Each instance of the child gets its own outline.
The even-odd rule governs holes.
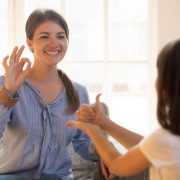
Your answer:
[[[161,51],[158,57],[157,62],[158,78],[157,76],[156,87],[158,97],[157,112],[157,117],[161,127],[149,136],[141,141],[142,137],[122,127],[116,124],[105,115],[102,110],[99,99],[100,95],[96,96],[96,103],[94,107],[89,105],[83,105],[76,114],[76,117],[79,122],[68,122],[67,126],[75,126],[87,133],[94,143],[96,148],[104,162],[106,163],[111,171],[117,175],[126,176],[134,174],[150,166],[150,179],[155,180],[180,180],[180,105],[180,40],[176,40],[176,41],[168,43]],[[102,129],[104,130],[122,144],[129,148],[129,150],[126,154],[122,155],[114,147],[103,135]]]

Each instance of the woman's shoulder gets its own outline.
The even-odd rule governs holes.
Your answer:
[[[72,81],[74,82],[72,82],[74,87],[76,90],[77,91],[87,91],[86,87],[84,87],[86,86],[81,84],[77,82]]]
[[[79,83],[75,82],[73,82],[73,85],[78,95],[80,100],[80,104],[85,103],[89,103],[89,95],[87,90],[85,86]]]

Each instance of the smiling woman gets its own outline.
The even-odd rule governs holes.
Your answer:
[[[33,39],[32,39],[30,34],[28,39],[27,37],[27,43],[31,51],[35,53],[36,57],[35,55],[34,67],[37,64],[45,65],[46,64],[50,65],[53,64],[56,66],[57,63],[62,60],[66,53],[67,48],[68,44],[67,34],[62,27],[55,23],[51,21],[47,21],[40,25],[39,25],[34,34]],[[47,31],[48,29],[48,33]]]
[[[28,180],[72,180],[73,176],[71,168],[71,161],[67,150],[67,146],[71,141],[76,152],[84,158],[88,160],[95,161],[99,159],[92,143],[86,134],[74,128],[67,129],[65,125],[67,121],[75,120],[75,112],[81,103],[89,103],[88,93],[85,87],[75,82],[72,82],[66,74],[61,70],[57,68],[57,64],[64,58],[68,46],[69,30],[66,22],[62,16],[53,10],[47,9],[36,9],[29,17],[26,23],[26,35],[28,47],[33,54],[34,63],[31,67],[30,59],[21,57],[24,50],[24,46],[19,48],[16,46],[11,54],[3,59],[3,64],[5,71],[5,75],[0,77],[0,160],[1,164],[0,169],[0,179],[7,180],[23,179]]]

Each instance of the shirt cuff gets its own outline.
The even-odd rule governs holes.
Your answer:
[[[0,104],[9,109],[16,104],[19,98],[15,98],[11,96],[11,94],[7,91],[5,87],[4,86],[1,90],[0,88]]]

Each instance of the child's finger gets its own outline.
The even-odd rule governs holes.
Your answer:
[[[81,122],[73,121],[68,121],[66,124],[67,127],[75,127],[81,130],[85,129],[82,127],[84,127],[82,123]]]
[[[70,121],[66,123],[66,126],[76,126],[76,123],[74,121]]]
[[[100,98],[101,94],[98,94],[96,97],[96,103],[100,103]]]
[[[94,115],[87,113],[89,114],[83,114],[85,113],[81,114],[78,110],[78,112],[76,112],[75,116],[76,114],[76,119],[79,121],[85,121],[86,122],[93,121],[95,117]]]
[[[96,96],[96,100],[95,107],[97,108],[101,107],[101,105],[100,98],[101,94],[99,94]]]

